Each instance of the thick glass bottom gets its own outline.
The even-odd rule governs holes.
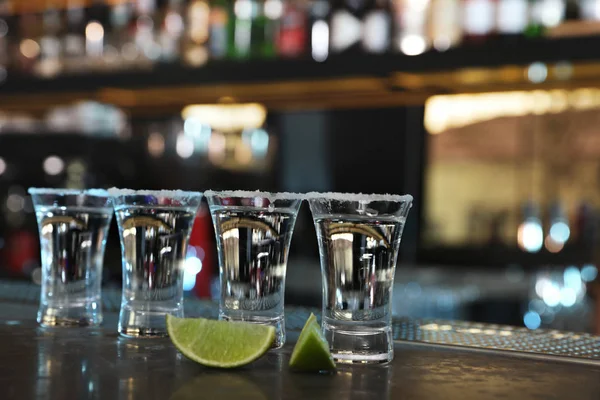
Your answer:
[[[37,321],[44,327],[95,327],[101,324],[103,318],[100,305],[97,301],[92,301],[87,303],[63,305],[49,304],[41,304],[38,310]]]
[[[322,325],[323,333],[329,344],[331,353],[334,359],[337,363],[360,364],[380,364],[387,363],[393,360],[393,344],[391,327],[387,326],[382,327],[380,323],[375,326],[370,326],[365,322],[341,322],[330,319],[325,319]]]
[[[166,315],[170,314],[177,317],[183,317],[183,308],[167,309],[161,307],[157,309],[150,308],[141,310],[126,304],[122,304],[119,318],[118,331],[121,336],[132,338],[159,338],[168,336],[166,324]]]
[[[275,326],[275,339],[272,348],[276,349],[281,347],[285,344],[286,338],[284,316],[270,317],[250,315],[246,312],[242,314],[238,312],[232,311],[225,312],[221,311],[219,314],[219,319],[227,321],[236,321],[267,325]]]

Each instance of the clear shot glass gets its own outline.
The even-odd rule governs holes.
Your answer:
[[[275,348],[281,347],[285,342],[284,297],[286,270],[290,244],[297,215],[302,202],[301,195],[286,193],[276,193],[233,191],[206,191],[205,195],[209,204],[216,234],[219,262],[221,293],[220,292],[219,318],[223,320],[243,321],[275,326],[276,330]]]
[[[183,285],[184,263],[189,239],[196,213],[202,198],[202,193],[178,191],[139,191],[112,188],[108,191],[112,197],[119,230],[122,255],[122,297],[118,328],[120,335],[128,337],[162,337],[167,336],[165,316],[169,314],[179,317],[183,317]]]
[[[393,285],[398,253],[404,226],[412,201],[412,196],[347,194],[341,193],[310,193],[305,196],[309,203],[316,229],[321,263],[323,301],[322,328],[335,361],[343,363],[385,363],[393,360],[393,346],[391,326],[391,310]]]
[[[101,282],[106,239],[113,212],[109,195],[106,191],[97,189],[85,190],[30,188],[29,190],[35,209],[40,239],[42,279],[40,304],[36,320],[43,326],[49,327],[62,326],[98,326],[102,323]]]

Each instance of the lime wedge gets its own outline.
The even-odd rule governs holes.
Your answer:
[[[329,349],[329,344],[323,336],[320,327],[317,322],[316,317],[311,313],[304,326],[301,332],[297,342],[293,350],[289,365],[293,370],[309,372],[328,371],[334,370],[336,366]]]
[[[275,327],[239,322],[220,321],[204,319],[178,318],[167,314],[166,319],[167,329],[171,340],[180,352],[192,360],[206,366],[220,368],[234,368],[248,364],[258,359],[269,350],[275,338]]]

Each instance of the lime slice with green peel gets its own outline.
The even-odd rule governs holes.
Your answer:
[[[265,354],[271,347],[275,338],[275,328],[270,326],[239,322],[220,321],[204,319],[178,318],[167,314],[166,319],[167,329],[171,340],[180,352],[190,359],[206,366],[220,368],[235,368],[251,363]]]
[[[329,349],[329,344],[323,336],[320,327],[317,322],[315,315],[311,313],[302,330],[295,346],[293,350],[289,365],[294,370],[307,372],[330,371],[335,370],[336,366]]]

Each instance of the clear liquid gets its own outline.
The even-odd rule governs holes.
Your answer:
[[[383,357],[391,350],[389,340],[391,316],[391,300],[397,255],[405,220],[391,219],[387,220],[362,218],[354,219],[329,217],[314,219],[320,251],[323,285],[323,330],[330,341],[334,355],[343,360],[345,352],[351,357],[362,348],[367,358],[372,351],[378,357]],[[336,337],[335,332],[341,333]]]
[[[128,206],[116,210],[122,249],[123,277],[123,288],[119,332],[127,336],[166,335],[164,318],[167,313],[183,317],[183,283],[184,263],[189,239],[195,216],[195,210],[169,207]]]
[[[285,274],[290,243],[296,216],[294,211],[261,212],[254,209],[234,208],[212,210],[217,233],[217,241],[219,252],[221,287],[220,318],[270,324],[280,327],[279,340],[276,346],[282,345],[285,338],[283,327]]]
[[[58,207],[37,209],[36,214],[40,236],[42,265],[42,286],[41,303],[38,321],[44,325],[92,325],[99,324],[102,318],[100,297],[101,292],[102,268],[106,238],[112,215],[112,209]]]

